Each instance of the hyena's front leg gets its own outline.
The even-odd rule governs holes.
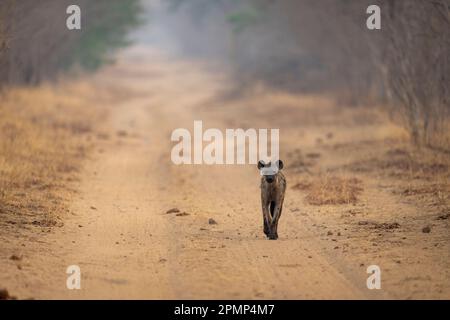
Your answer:
[[[271,227],[270,229],[271,221],[269,209],[269,206],[263,202],[262,204],[263,218],[264,230],[264,234],[268,237],[271,232]]]
[[[271,232],[271,236],[270,239],[278,239],[277,229],[278,225],[278,222],[282,212],[283,202],[284,199],[282,197],[275,205],[273,218],[272,219],[270,228]]]
[[[272,231],[273,237],[274,239],[278,239],[277,229],[278,225],[278,222],[281,215],[282,209],[282,205],[280,206],[277,205],[275,209],[275,213],[274,218],[272,221],[271,229]]]

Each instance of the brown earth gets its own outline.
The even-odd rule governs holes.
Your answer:
[[[72,156],[74,170],[67,181],[59,180],[62,188],[49,187],[50,191],[40,190],[40,195],[52,194],[63,198],[52,207],[45,196],[30,202],[42,206],[41,210],[30,210],[24,223],[6,223],[21,218],[21,207],[1,207],[0,286],[19,298],[54,299],[106,298],[271,299],[321,299],[450,298],[449,155],[411,148],[404,131],[393,124],[376,108],[349,108],[335,105],[330,98],[277,92],[256,84],[253,90],[243,95],[232,90],[226,72],[221,66],[184,60],[142,47],[137,47],[124,53],[117,64],[104,70],[84,84],[82,95],[91,97],[76,103],[91,106],[90,131],[75,141],[86,148],[84,156],[77,160]],[[176,166],[170,161],[171,133],[176,128],[193,129],[193,120],[202,120],[205,128],[280,128],[281,150],[288,186],[277,241],[267,241],[262,231],[258,170],[252,165],[192,165]],[[80,265],[82,275],[81,290],[67,290],[65,269],[70,265]],[[368,290],[366,267],[378,264],[382,272],[382,290]],[[64,86],[56,91],[62,96],[78,95]],[[56,224],[41,225],[42,211]],[[59,117],[72,117],[63,107]],[[28,194],[29,188],[22,186],[22,192]]]

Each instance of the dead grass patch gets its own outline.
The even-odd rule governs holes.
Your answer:
[[[433,183],[435,184],[425,185],[408,186],[399,190],[394,190],[393,193],[405,196],[413,196],[428,195],[432,195],[444,200],[450,196],[450,184],[439,184]]]
[[[449,166],[450,158],[444,154],[435,153],[428,150],[411,150],[399,148],[395,148],[385,152],[379,156],[357,161],[345,166],[344,168],[354,172],[369,173],[377,172],[398,178],[432,180],[438,176],[449,175]]]
[[[325,175],[327,176],[320,176],[310,181],[302,181],[294,185],[292,189],[297,190],[306,191],[306,195],[305,199],[309,205],[330,205],[349,204],[353,204],[358,201],[358,197],[363,190],[362,183],[358,178],[350,178]]]
[[[95,130],[94,123],[105,116],[104,110],[93,103],[98,103],[99,99],[88,85],[65,85],[68,87],[46,86],[34,88],[13,88],[2,91],[0,101],[0,215],[2,224],[13,225],[30,225],[51,227],[57,225],[58,217],[64,209],[63,202],[70,193],[69,181],[73,181],[92,142],[90,135]]]
[[[381,223],[373,221],[363,220],[364,221],[359,221],[358,224],[360,226],[369,226],[375,229],[388,230],[392,230],[400,228],[400,224],[397,222],[385,222]]]

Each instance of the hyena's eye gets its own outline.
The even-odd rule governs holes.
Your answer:
[[[259,160],[257,166],[259,170],[260,170],[265,167],[265,162],[263,160]]]

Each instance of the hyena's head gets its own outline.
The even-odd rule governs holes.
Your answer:
[[[280,160],[278,160],[272,164],[271,162],[266,163],[262,160],[260,160],[257,165],[262,177],[266,182],[271,183],[276,179],[276,177],[281,169],[283,169],[283,162]]]

